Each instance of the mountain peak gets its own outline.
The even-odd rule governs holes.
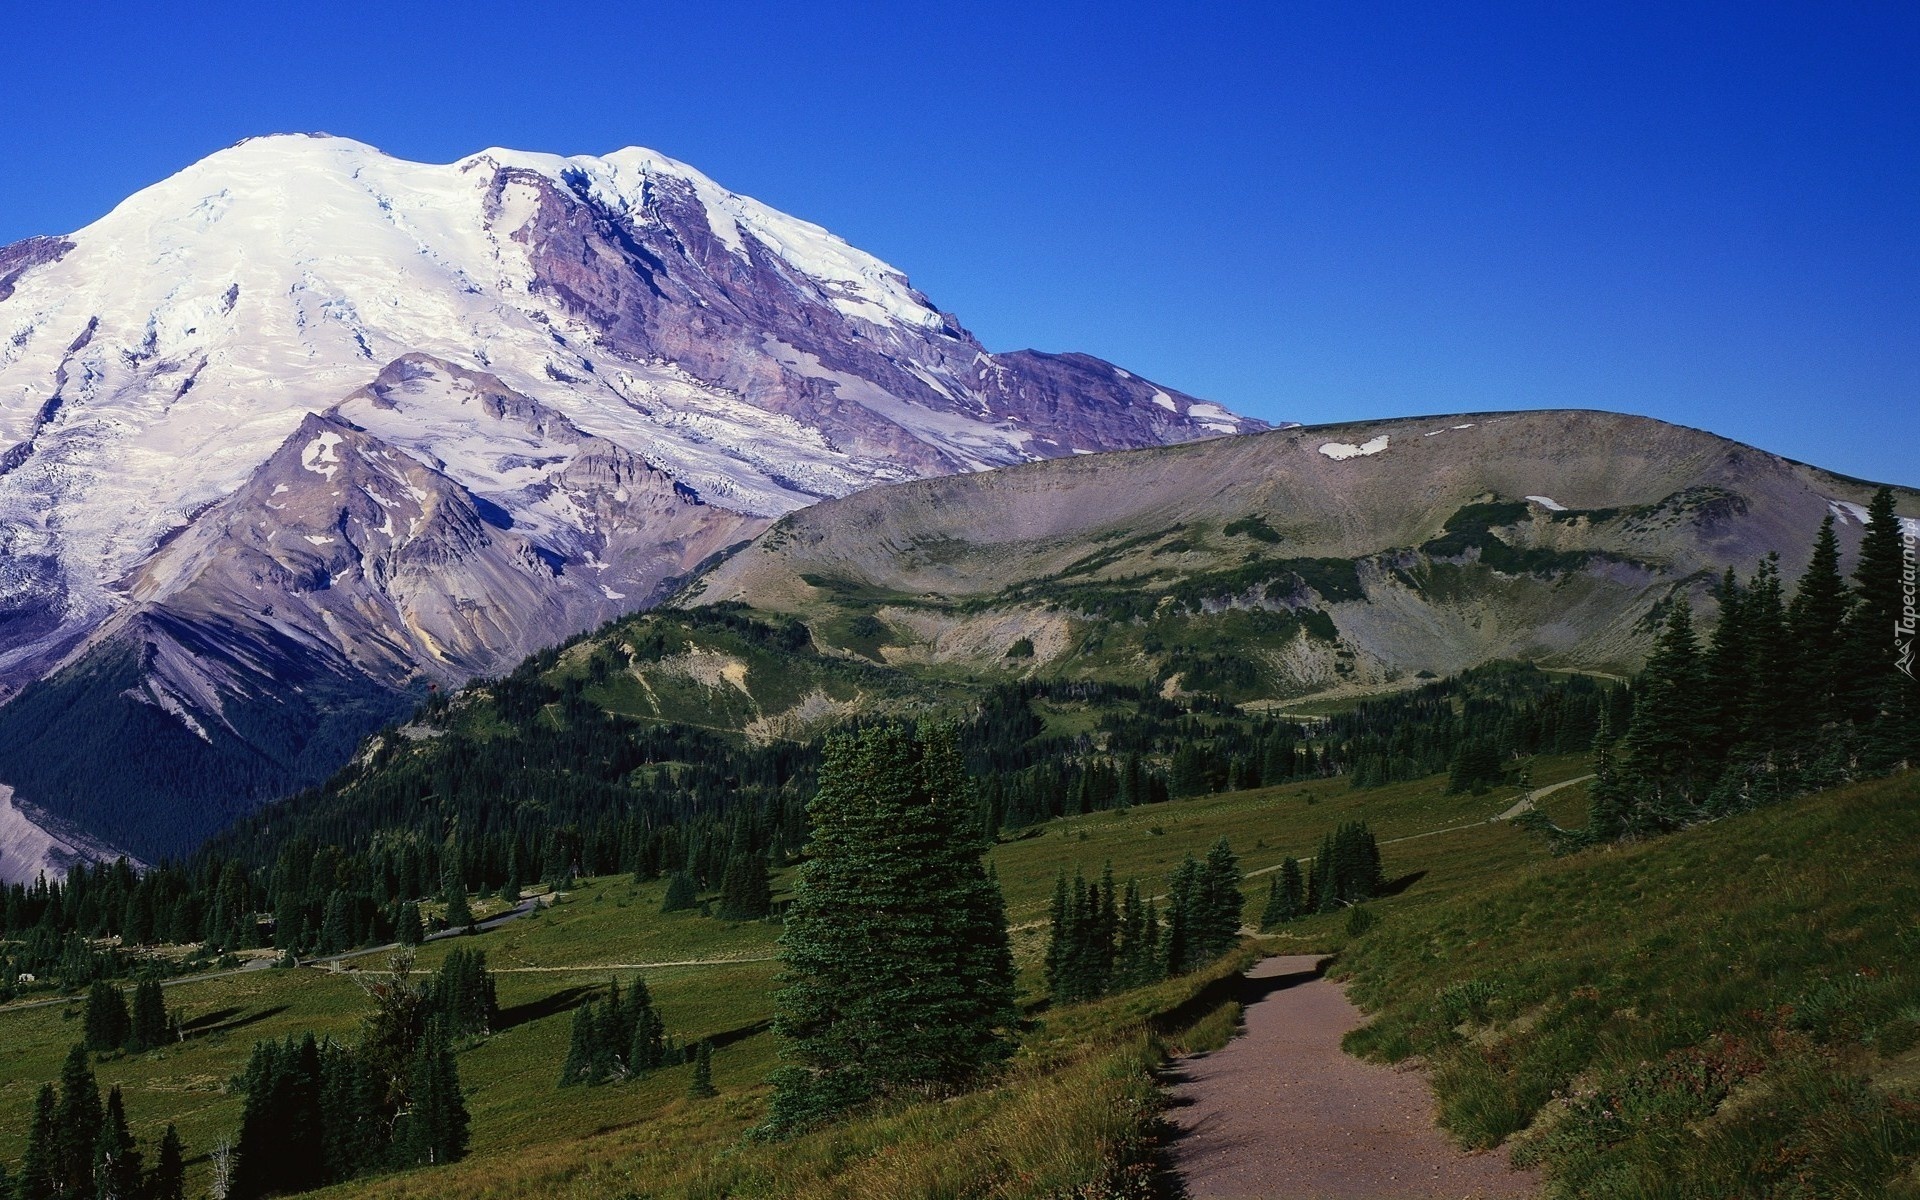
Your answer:
[[[77,657],[112,653],[116,671],[167,672],[123,692],[161,697],[197,756],[213,730],[251,728],[243,713],[273,690],[266,678],[363,679],[327,685],[355,722],[382,714],[412,678],[454,682],[642,604],[706,557],[792,510],[881,483],[1258,429],[1262,425],[1084,356],[991,353],[890,266],[820,227],[728,190],[689,165],[640,147],[575,157],[493,148],[442,165],[408,162],[345,136],[285,133],[243,141],[141,191],[81,231],[0,248],[0,629],[0,699]]]

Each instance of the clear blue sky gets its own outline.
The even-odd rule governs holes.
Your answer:
[[[446,161],[491,144],[575,154],[640,143],[693,163],[726,185],[822,224],[895,264],[994,348],[1084,349],[1169,384],[1264,418],[1309,421],[1515,407],[1580,406],[1632,411],[1699,426],[1853,474],[1920,485],[1920,5],[1888,3],[1534,3],[990,4],[681,3],[260,4],[14,6],[0,91],[0,241],[80,227],[129,193],[246,134],[326,129],[416,160]]]

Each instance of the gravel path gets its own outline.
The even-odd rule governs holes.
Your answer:
[[[1539,1177],[1508,1168],[1503,1152],[1469,1155],[1452,1147],[1434,1124],[1431,1096],[1421,1075],[1361,1061],[1340,1051],[1341,1036],[1365,1022],[1339,986],[1320,978],[1313,956],[1281,956],[1263,960],[1248,973],[1244,1031],[1222,1050],[1178,1061],[1170,1071],[1174,1098],[1175,1163],[1194,1200],[1293,1200],[1533,1197],[1540,1191]]]

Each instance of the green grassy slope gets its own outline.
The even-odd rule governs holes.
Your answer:
[[[1920,1153],[1920,776],[1909,774],[1815,795],[1663,839],[1485,874],[1437,905],[1383,906],[1387,919],[1343,953],[1339,968],[1377,1019],[1352,1039],[1354,1048],[1392,1061],[1416,1054],[1432,1066],[1445,1124],[1465,1144],[1484,1147],[1512,1135],[1520,1158],[1545,1165],[1559,1194],[1603,1197],[1920,1194],[1913,1167]]]
[[[621,877],[585,880],[548,912],[459,943],[433,942],[420,951],[416,970],[431,970],[455,943],[486,950],[498,982],[503,1028],[458,1055],[473,1120],[473,1159],[448,1168],[349,1185],[341,1195],[609,1196],[658,1176],[662,1194],[699,1194],[710,1165],[762,1111],[762,1082],[777,1054],[765,1024],[773,1012],[778,926],[658,912],[665,883],[635,885]],[[1251,872],[1312,852],[1322,835],[1345,819],[1367,818],[1383,839],[1445,831],[1385,845],[1389,873],[1414,878],[1394,904],[1425,903],[1468,884],[1478,872],[1539,860],[1545,851],[1515,828],[1482,823],[1512,802],[1509,791],[1449,798],[1436,778],[1357,792],[1340,779],[1217,795],[1052,822],[991,852],[1008,904],[1026,1000],[1040,1001],[1045,907],[1058,871],[1080,869],[1092,877],[1110,859],[1120,880],[1136,875],[1154,893],[1181,858],[1228,836]],[[726,1162],[750,1175],[746,1195],[835,1194],[846,1171],[865,1179],[858,1154],[841,1159],[835,1145],[891,1146],[895,1159],[929,1169],[935,1148],[961,1145],[951,1111],[1011,1137],[1045,1108],[1055,1139],[1071,1143],[1102,1117],[1097,1105],[1122,1095],[1144,1104],[1143,1020],[1184,1000],[1198,984],[1176,982],[1163,989],[1050,1015],[1030,1037],[1016,1081],[954,1106],[900,1113],[807,1141],[802,1174],[789,1179],[780,1153],[728,1154]],[[122,1084],[136,1137],[152,1142],[171,1119],[189,1146],[195,1187],[209,1179],[205,1151],[238,1129],[242,1097],[225,1089],[257,1040],[310,1030],[351,1041],[368,1004],[348,971],[301,968],[186,983],[166,991],[198,1033],[186,1043],[138,1057],[109,1056],[96,1067],[103,1085]],[[706,1105],[684,1101],[687,1068],[669,1068],[644,1081],[594,1088],[555,1088],[575,1008],[592,990],[643,973],[673,1036],[719,1040],[713,1066],[722,1097]],[[79,1000],[63,1007],[0,1012],[0,1157],[17,1162],[33,1094],[79,1037]],[[1536,783],[1583,773],[1578,758],[1536,760],[1531,768]],[[1101,1170],[1099,1152],[1074,1166],[1050,1160],[1041,1173]],[[1266,877],[1247,884],[1249,919],[1257,919]],[[1302,923],[1295,935],[1317,945],[1331,921]],[[372,953],[349,964],[368,971],[385,968],[385,955]],[[1045,1154],[1032,1145],[1025,1151],[1037,1171]]]

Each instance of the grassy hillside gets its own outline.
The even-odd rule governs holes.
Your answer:
[[[1236,792],[1052,822],[993,849],[993,862],[1006,894],[1025,999],[1039,1018],[1008,1081],[956,1104],[913,1106],[775,1149],[737,1148],[738,1134],[759,1119],[776,1050],[769,1034],[778,925],[659,913],[664,885],[613,877],[584,880],[547,912],[460,943],[486,950],[500,987],[501,1029],[458,1055],[473,1117],[473,1158],[451,1167],[340,1187],[338,1195],[580,1196],[643,1195],[912,1195],[911,1180],[969,1178],[987,1195],[1039,1195],[1087,1181],[1139,1159],[1152,1099],[1154,1014],[1180,1009],[1207,981],[1190,979],[1057,1013],[1044,1011],[1040,966],[1047,899],[1059,870],[1097,873],[1105,861],[1154,890],[1180,859],[1228,836],[1251,873],[1312,852],[1322,835],[1345,819],[1367,818],[1384,841],[1388,869],[1405,887],[1396,903],[1427,903],[1470,884],[1478,873],[1539,860],[1545,851],[1511,826],[1483,823],[1511,803],[1510,791],[1449,797],[1438,778],[1356,792],[1342,779]],[[186,1011],[190,1040],[140,1057],[110,1056],[97,1066],[102,1085],[122,1084],[136,1136],[149,1141],[174,1120],[194,1157],[196,1187],[208,1179],[207,1149],[237,1130],[243,1097],[226,1088],[255,1041],[310,1030],[352,1041],[368,1004],[352,976],[385,967],[384,954],[356,958],[344,972],[302,967],[190,982],[167,989],[168,1004]],[[686,1101],[686,1067],[668,1068],[639,1083],[557,1089],[574,1008],[610,978],[644,974],[673,1037],[714,1039],[718,1101]],[[0,1158],[17,1161],[33,1093],[79,1036],[79,1003],[0,1014]],[[1536,783],[1582,773],[1577,757],[1533,762]],[[1301,924],[1288,944],[1323,944],[1330,918]],[[430,970],[450,948],[442,941],[421,949],[418,969]],[[1248,881],[1249,919],[1258,918],[1263,874]],[[1204,1018],[1218,997],[1174,1022]]]
[[[1353,1049],[1394,1062],[1416,1055],[1432,1067],[1444,1123],[1465,1145],[1488,1146],[1510,1137],[1517,1157],[1544,1165],[1558,1195],[1612,1197],[1920,1195],[1920,797],[1920,776],[1910,773],[1812,796],[1661,839],[1483,874],[1442,903],[1382,906],[1387,919],[1343,953],[1338,969],[1377,1018],[1351,1039]]]

